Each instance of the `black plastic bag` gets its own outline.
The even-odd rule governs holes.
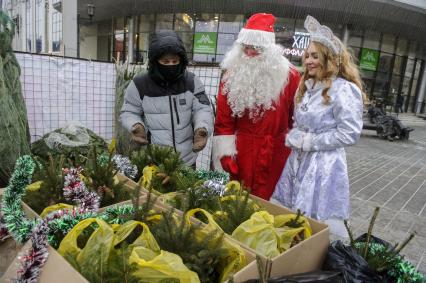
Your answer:
[[[372,235],[370,237],[370,243],[375,243],[380,244],[384,246],[390,246],[390,243],[386,241]],[[356,239],[355,238],[355,242],[366,242],[368,233],[364,233]]]
[[[300,274],[290,275],[277,278],[272,278],[267,280],[268,283],[326,283],[344,283],[343,278],[340,272],[332,271],[316,271],[314,272],[304,273]],[[258,279],[251,280],[245,282],[247,283],[257,283],[261,281]]]
[[[345,283],[375,283],[379,282],[383,283],[388,282],[387,280],[382,278],[379,274],[369,268],[368,264],[361,255],[360,255],[350,246],[346,246],[340,241],[336,241],[331,244],[328,251],[323,268],[325,270],[330,270],[339,271],[342,273]]]

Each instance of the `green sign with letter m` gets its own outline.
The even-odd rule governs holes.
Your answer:
[[[216,52],[217,38],[217,33],[213,32],[196,32],[194,35],[194,53],[199,54],[215,54]]]
[[[379,59],[379,51],[365,48],[363,48],[361,54],[360,64],[360,68],[364,70],[376,71]]]

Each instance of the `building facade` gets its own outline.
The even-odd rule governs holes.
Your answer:
[[[145,63],[147,59],[149,37],[151,33],[163,29],[174,29],[182,38],[191,61],[196,64],[206,64],[217,65],[231,47],[239,32],[250,15],[256,12],[272,12],[277,18],[275,29],[277,42],[285,48],[285,55],[296,66],[301,66],[303,53],[309,42],[309,37],[303,27],[304,20],[307,14],[315,16],[320,22],[329,26],[333,31],[352,51],[359,65],[367,95],[372,99],[383,98],[388,105],[394,105],[397,96],[404,96],[403,111],[421,113],[425,113],[426,71],[425,65],[426,53],[426,6],[423,1],[411,0],[396,1],[392,0],[339,0],[303,1],[285,0],[254,1],[246,0],[236,1],[214,0],[193,1],[159,0],[122,1],[102,0],[32,0],[20,1],[2,0],[2,6],[18,19],[19,31],[15,40],[15,49],[30,52],[57,53],[63,55],[106,61],[119,60],[127,60],[133,63]]]

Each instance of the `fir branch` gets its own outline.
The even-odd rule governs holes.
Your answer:
[[[347,220],[345,218],[344,223],[345,227],[347,231],[350,241],[350,246],[354,248],[354,245],[355,243],[352,231]]]
[[[363,255],[362,253],[364,259],[367,259],[368,249],[368,245],[369,245],[372,232],[374,224],[380,209],[379,207],[376,207],[374,211],[373,215],[370,221],[370,224],[369,224],[367,236],[366,243],[363,253]]]
[[[395,253],[399,254],[411,240],[415,237],[416,233],[417,232],[414,232],[410,233],[409,237],[406,239],[400,244],[398,244],[398,245],[395,249]]]

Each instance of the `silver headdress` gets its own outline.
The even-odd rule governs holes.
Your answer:
[[[339,39],[335,36],[330,28],[324,25],[322,25],[312,16],[308,15],[304,23],[305,29],[309,32],[310,36],[310,41],[318,42],[321,43],[330,49],[331,49],[334,54],[341,54],[343,49],[343,45]]]

